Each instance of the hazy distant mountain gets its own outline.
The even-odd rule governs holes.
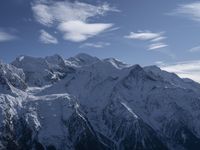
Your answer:
[[[200,84],[193,81],[180,78],[175,74],[164,71],[155,66],[142,67],[138,65],[127,65],[113,58],[103,59],[103,60],[84,54],[79,54],[77,56],[65,59],[58,55],[51,56],[43,58],[36,58],[28,56],[20,56],[10,64],[0,63],[0,149],[3,150],[200,150]]]

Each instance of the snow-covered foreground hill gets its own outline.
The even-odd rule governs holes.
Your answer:
[[[128,65],[112,58],[102,60],[85,54],[80,54],[68,59],[64,59],[58,55],[51,56],[44,58],[37,58],[26,56],[20,56],[10,64],[0,63],[0,150],[200,150],[200,85],[192,80],[182,79],[176,75],[162,70],[155,66],[141,67],[138,65]]]

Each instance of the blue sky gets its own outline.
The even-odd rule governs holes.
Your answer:
[[[154,0],[150,1],[144,0],[83,0],[76,1],[72,0],[0,0],[0,58],[5,62],[10,62],[19,55],[43,56],[52,55],[57,53],[66,58],[77,54],[81,52],[87,53],[101,58],[114,57],[119,59],[127,63],[132,64],[150,65],[155,64],[160,66],[166,70],[175,72],[184,77],[190,77],[200,82],[200,6],[200,2],[196,1],[178,0],[174,1]]]

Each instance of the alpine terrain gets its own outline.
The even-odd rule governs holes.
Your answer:
[[[155,66],[142,67],[138,65],[128,65],[113,58],[102,59],[84,54],[79,54],[71,58],[65,59],[58,55],[49,56],[44,58],[38,58],[27,56],[21,56],[15,59],[11,64],[6,64],[0,61],[0,150],[200,150],[200,84],[188,79],[182,79],[175,74],[164,71]]]

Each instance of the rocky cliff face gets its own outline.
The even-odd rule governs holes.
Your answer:
[[[19,56],[12,64],[0,64],[0,149],[5,150],[88,150],[194,150],[198,150],[200,146],[200,86],[198,83],[179,78],[177,75],[163,71],[156,66],[142,67],[138,65],[127,65],[119,61],[112,58],[102,60],[85,54],[80,54],[67,60],[57,55],[44,58],[36,58],[25,56]]]

